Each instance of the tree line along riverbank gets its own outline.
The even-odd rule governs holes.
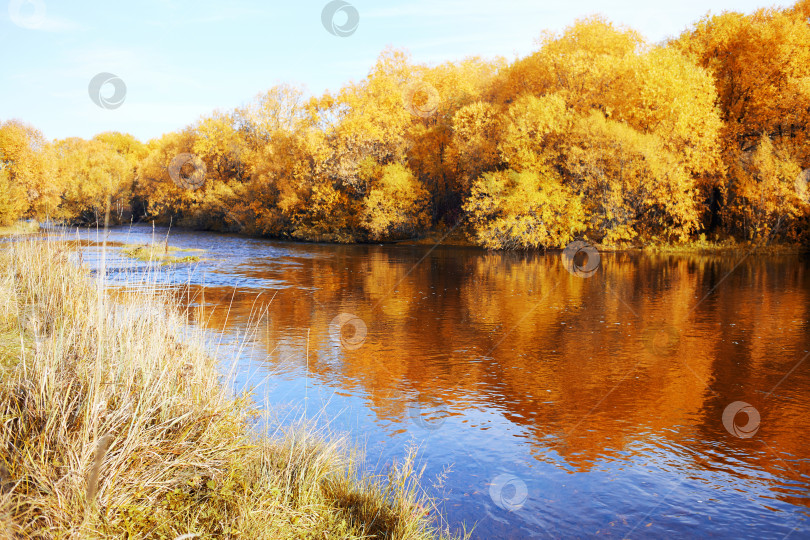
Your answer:
[[[500,249],[561,248],[575,238],[611,247],[702,242],[807,243],[810,212],[808,123],[810,106],[810,0],[803,0],[790,7],[761,9],[749,14],[730,12],[704,16],[679,36],[649,44],[639,33],[596,16],[577,21],[561,33],[542,33],[535,52],[516,60],[471,58],[431,66],[414,63],[406,51],[384,50],[365,78],[315,97],[292,85],[277,85],[242,107],[203,116],[194,124],[144,143],[125,133],[102,133],[89,140],[74,138],[49,141],[35,128],[15,119],[0,124],[0,226],[26,217],[85,224],[139,220],[270,237],[333,242],[376,242],[420,238],[456,230],[471,244]]]

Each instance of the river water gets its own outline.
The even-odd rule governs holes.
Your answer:
[[[255,388],[254,399],[287,422],[305,415],[331,430],[347,433],[365,447],[369,466],[381,468],[417,444],[427,486],[453,529],[475,525],[474,538],[642,538],[647,537],[810,538],[810,445],[806,440],[810,426],[810,273],[806,256],[600,254],[599,268],[589,278],[568,271],[560,254],[503,253],[456,247],[303,244],[172,230],[169,245],[205,249],[203,262],[164,268],[157,279],[168,287],[188,287],[192,324],[219,338],[223,350],[236,357],[236,384]],[[107,240],[106,265],[109,282],[127,286],[144,279],[146,264],[119,257],[121,244],[163,240],[167,229],[126,227],[76,233],[90,243],[82,250],[85,263],[99,267],[102,237]]]

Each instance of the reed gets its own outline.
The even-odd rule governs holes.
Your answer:
[[[190,333],[182,312],[171,295],[150,287],[114,298],[76,262],[67,242],[20,240],[0,248],[0,536],[12,538],[314,538],[378,538],[407,539],[450,538],[447,528],[436,518],[435,503],[422,490],[413,452],[383,475],[363,473],[363,457],[346,439],[323,433],[304,423],[260,435],[251,427],[262,413],[247,394],[234,395],[219,360],[205,350],[201,335]]]

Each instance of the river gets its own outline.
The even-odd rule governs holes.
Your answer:
[[[660,255],[630,252],[599,254],[599,266],[589,278],[569,271],[559,253],[505,253],[455,247],[304,244],[208,233],[171,230],[169,245],[206,250],[200,263],[164,267],[157,279],[168,288],[188,287],[190,322],[214,337],[237,362],[236,385],[255,388],[254,399],[287,423],[303,415],[334,431],[346,433],[365,448],[369,466],[381,468],[417,444],[427,486],[452,528],[475,525],[474,539],[606,537],[810,538],[810,445],[805,441],[810,425],[810,259],[801,255]],[[87,242],[82,260],[98,270],[104,238],[107,279],[116,286],[131,286],[148,277],[147,264],[120,257],[120,245],[163,239],[166,229],[137,226],[74,233]]]

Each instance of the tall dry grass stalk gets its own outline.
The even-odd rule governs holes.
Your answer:
[[[182,313],[169,295],[150,288],[111,300],[83,269],[69,260],[72,251],[66,242],[20,241],[0,247],[0,491],[0,536],[15,538],[251,538],[442,538],[448,536],[425,514],[431,503],[418,486],[412,456],[395,468],[388,480],[360,474],[359,458],[343,439],[322,436],[308,427],[290,428],[271,439],[254,434],[248,426],[258,413],[248,395],[232,396],[224,383],[218,360],[205,352],[200,336],[190,335]]]

